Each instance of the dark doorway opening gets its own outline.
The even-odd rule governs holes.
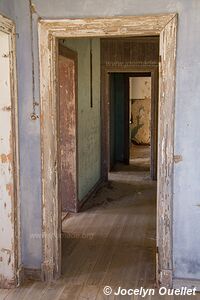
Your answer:
[[[135,72],[129,73],[125,72],[115,73],[109,73],[110,94],[110,171],[112,171],[117,163],[123,163],[127,165],[132,164],[137,169],[141,163],[143,164],[145,169],[150,171],[152,179],[156,180],[157,158],[157,93],[155,79],[152,80],[152,76],[151,72]]]

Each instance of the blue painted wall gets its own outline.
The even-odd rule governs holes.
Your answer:
[[[199,116],[200,110],[199,96],[200,92],[200,65],[199,52],[200,36],[199,32],[200,24],[200,0],[119,0],[113,1],[109,0],[93,1],[87,0],[83,1],[59,0],[33,0],[39,16],[46,18],[84,17],[127,15],[143,15],[175,12],[179,14],[177,61],[176,113],[175,118],[175,154],[182,155],[183,161],[175,165],[174,182],[173,216],[174,216],[173,229],[174,276],[185,278],[200,278],[200,253],[199,249],[200,241],[199,229],[200,225],[200,186],[199,182],[200,174],[200,140],[199,136],[200,120]],[[32,84],[32,66],[30,30],[30,14],[27,0],[19,0],[14,2],[15,8],[14,12],[19,36],[17,40],[17,56],[19,99],[20,139],[21,210],[22,230],[22,258],[25,266],[39,268],[41,260],[41,239],[32,239],[32,233],[40,233],[41,227],[41,194],[40,149],[40,127],[39,120],[32,122],[29,117],[32,110],[33,89]],[[36,70],[35,87],[36,98],[39,102],[39,92],[37,32],[37,17],[34,21],[34,53]],[[12,1],[6,0],[0,2],[0,10],[5,13],[13,12]]]
[[[0,13],[5,16],[9,18],[12,18],[13,20],[14,16],[14,0],[9,0],[11,1],[5,0],[0,0]]]

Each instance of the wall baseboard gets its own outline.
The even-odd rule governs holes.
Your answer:
[[[94,186],[80,202],[78,206],[78,210],[77,211],[79,212],[84,210],[86,205],[91,198],[93,198],[100,188],[104,186],[105,182],[102,178],[100,179],[99,179],[97,183]]]
[[[200,291],[200,280],[191,279],[183,278],[174,278],[173,281],[173,288],[178,289],[180,289],[182,287],[192,288],[196,288],[199,293]]]
[[[41,281],[42,279],[42,274],[40,269],[34,269],[28,268],[24,268],[23,272],[24,274],[24,280],[25,280],[29,279],[27,280]]]

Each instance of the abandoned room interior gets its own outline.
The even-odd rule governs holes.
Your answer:
[[[150,0],[116,1],[115,6],[111,0],[101,2],[59,0],[55,3],[51,0],[1,0],[0,6],[0,299],[116,299],[122,295],[134,300],[138,295],[149,299],[161,299],[163,295],[174,300],[177,294],[186,299],[189,294],[198,299],[200,288],[200,239],[198,233],[200,218],[199,186],[200,168],[198,158],[200,140],[198,136],[200,106],[198,102],[200,85],[199,80],[200,65],[198,53],[200,16],[200,2],[196,0]],[[117,297],[118,288],[123,288]]]

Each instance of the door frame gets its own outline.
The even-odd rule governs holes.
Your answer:
[[[15,23],[10,19],[0,14],[0,31],[5,32],[9,37],[9,53],[5,53],[5,59],[9,56],[10,76],[10,88],[11,106],[3,108],[9,112],[11,110],[11,116],[9,121],[11,122],[11,129],[7,138],[10,142],[10,153],[6,154],[0,153],[1,157],[0,161],[0,165],[6,162],[9,163],[8,170],[7,170],[12,177],[12,181],[7,188],[7,191],[10,198],[11,210],[8,214],[7,219],[9,225],[11,217],[12,228],[12,232],[7,231],[8,238],[11,238],[11,249],[0,249],[9,255],[9,262],[1,260],[1,263],[6,272],[8,265],[12,266],[12,279],[8,279],[6,274],[0,274],[0,288],[11,288],[16,286],[22,281],[23,277],[23,273],[21,263],[20,224],[20,212],[19,189],[19,160],[18,137],[18,109],[17,86],[16,63],[16,30]],[[1,223],[3,219],[0,215],[0,224],[6,232],[6,228],[11,226],[6,226],[5,222]],[[2,173],[0,176],[7,176],[7,174]]]
[[[157,202],[157,282],[165,286],[171,287],[173,275],[172,232],[173,176],[174,152],[174,123],[175,99],[176,55],[177,14],[173,13],[172,14],[137,16],[110,17],[104,18],[68,19],[48,20],[40,19],[39,24],[39,50],[40,72],[41,116],[41,144],[42,166],[42,212],[43,224],[42,228],[43,246],[43,258],[42,271],[44,279],[48,280],[52,280],[60,276],[61,264],[61,231],[59,223],[61,218],[61,213],[59,209],[58,192],[57,149],[57,124],[56,119],[57,87],[56,64],[58,52],[57,43],[58,38],[97,37],[156,36],[160,36],[159,90],[159,105],[158,138],[159,143],[158,152],[158,169]],[[105,110],[105,102],[101,101],[102,119],[102,169],[104,176],[108,166],[107,162],[108,148],[106,126],[108,123],[108,115],[103,113]]]
[[[102,72],[102,77],[101,75],[102,83],[101,82],[102,90],[102,99],[104,99],[104,110],[105,108],[104,114],[106,114],[108,118],[107,130],[106,131],[110,133],[110,120],[110,115],[108,111],[110,111],[110,74],[115,73],[123,73],[127,75],[128,79],[131,77],[141,76],[142,77],[146,74],[150,74],[151,80],[151,164],[150,171],[152,180],[157,180],[157,152],[158,144],[157,146],[158,140],[158,88],[159,70],[158,66],[154,65],[135,65],[129,66],[125,65],[121,67],[116,66],[108,67],[103,67]],[[110,171],[110,152],[109,150],[108,161],[107,160],[108,167],[104,171],[104,177],[107,181],[108,171]],[[128,157],[129,159],[129,149],[127,144],[127,147],[125,146],[127,152],[126,155],[126,159],[125,163],[129,164]],[[110,149],[110,134],[109,134],[107,138],[107,148]],[[129,123],[127,128],[125,128],[126,133],[125,140],[127,140],[127,133],[129,136]],[[126,113],[124,114],[129,115],[129,104]],[[129,98],[129,94],[124,96]],[[127,141],[125,141],[126,145]]]

